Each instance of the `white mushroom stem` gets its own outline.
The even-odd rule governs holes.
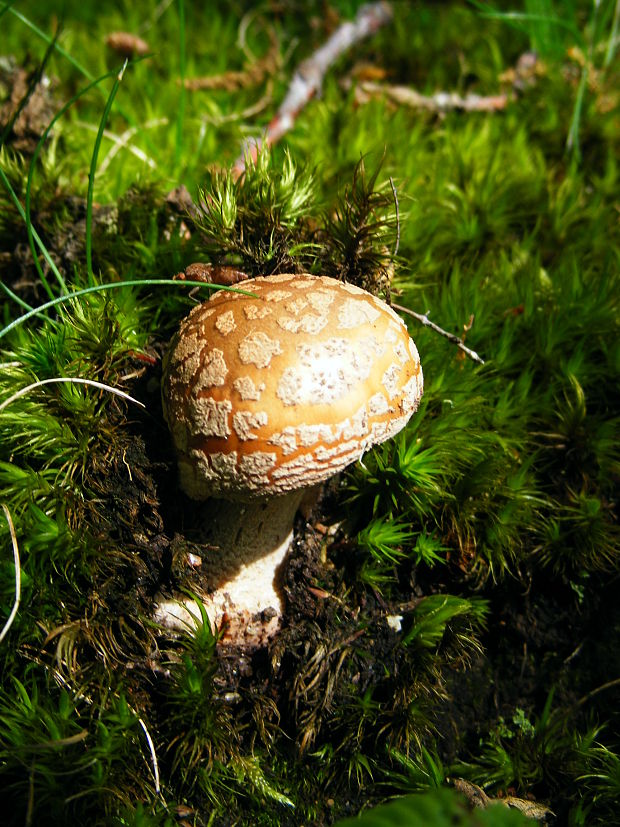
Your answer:
[[[304,495],[304,489],[282,495],[259,499],[244,503],[213,499],[205,503],[201,513],[204,529],[201,539],[209,548],[200,567],[202,586],[200,596],[213,629],[222,629],[224,642],[250,647],[263,645],[279,628],[283,611],[283,600],[281,586],[281,569],[292,541],[294,518]],[[172,629],[191,629],[200,617],[199,608],[191,598],[159,599],[155,614],[156,621]]]

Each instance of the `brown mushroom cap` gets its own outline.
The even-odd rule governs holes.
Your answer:
[[[221,290],[191,312],[173,340],[165,360],[162,391],[164,410],[177,449],[181,484],[188,496],[199,500],[212,496],[237,499],[283,493],[325,480],[359,458],[371,446],[387,440],[401,430],[417,408],[423,390],[423,376],[417,349],[400,317],[384,302],[356,286],[327,277],[285,274],[252,279],[243,286],[256,297]]]

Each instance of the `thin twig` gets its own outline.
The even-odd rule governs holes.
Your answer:
[[[393,258],[396,258],[399,249],[400,241],[400,225],[399,204],[398,200],[397,191],[392,177],[390,175],[389,182],[393,193],[395,208],[396,230],[396,237],[395,248],[393,252]]]
[[[358,86],[356,90],[357,103],[364,103],[371,97],[384,96],[397,104],[417,109],[440,113],[456,110],[468,112],[493,112],[505,110],[508,102],[508,97],[505,93],[493,96],[481,96],[473,93],[462,96],[453,92],[438,92],[430,96],[421,94],[410,87],[377,83],[369,81],[365,81]]]
[[[599,693],[610,688],[620,685],[620,678],[616,678],[603,684],[599,686],[582,697],[577,701],[577,706],[581,706]]]
[[[32,390],[44,385],[56,383],[69,383],[86,385],[97,388],[118,396],[126,400],[134,403],[142,408],[146,407],[143,403],[121,390],[97,381],[76,377],[57,377],[35,382],[21,389],[0,404],[0,412],[2,411],[14,401],[30,392]]]
[[[392,19],[392,9],[390,3],[383,0],[361,6],[354,20],[343,23],[313,55],[300,64],[294,74],[288,91],[278,111],[267,127],[262,140],[252,138],[245,141],[240,155],[232,168],[237,176],[243,175],[247,159],[256,160],[261,147],[275,144],[293,125],[298,115],[311,99],[319,93],[326,73],[336,60],[358,42],[373,34]]]
[[[412,317],[425,326],[430,328],[450,341],[455,344],[468,356],[473,360],[480,364],[485,364],[484,360],[474,351],[466,346],[461,338],[445,330],[430,320],[426,314],[420,314],[406,307],[393,303],[390,305],[396,310]]]
[[[20,602],[21,592],[21,571],[18,545],[14,526],[10,512],[6,505],[2,503],[2,508],[4,512],[8,525],[12,544],[15,570],[15,596],[14,603],[8,618],[4,625],[0,634],[0,643],[8,632],[17,614]]]

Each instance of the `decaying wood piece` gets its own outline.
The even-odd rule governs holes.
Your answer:
[[[390,4],[383,0],[362,6],[354,20],[343,23],[311,57],[302,62],[294,73],[288,92],[277,113],[267,127],[262,141],[253,137],[244,143],[241,154],[234,164],[234,172],[240,177],[245,168],[246,158],[255,161],[261,146],[275,144],[293,125],[299,113],[320,90],[326,73],[336,60],[358,42],[373,34],[392,19],[392,9]]]

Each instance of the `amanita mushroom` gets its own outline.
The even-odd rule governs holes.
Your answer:
[[[208,500],[205,517],[205,540],[213,550],[200,568],[206,575],[208,590],[202,597],[211,624],[225,629],[225,639],[246,646],[260,645],[279,628],[283,607],[278,574],[291,543],[294,518],[304,492],[358,460],[369,447],[387,440],[401,430],[418,407],[424,382],[417,349],[400,317],[380,299],[353,285],[327,277],[287,274],[255,278],[243,286],[257,297],[221,290],[189,314],[172,342],[165,360],[162,392],[164,412],[177,451],[180,486],[191,499]],[[172,628],[188,621],[193,602],[160,599],[155,617]]]

